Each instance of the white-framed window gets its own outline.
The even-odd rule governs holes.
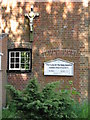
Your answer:
[[[16,50],[12,50],[10,51],[9,49],[9,70],[14,70],[27,71],[31,70],[31,52],[32,51],[28,50],[21,49],[21,51],[17,49]]]

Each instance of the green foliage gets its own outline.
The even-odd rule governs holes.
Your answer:
[[[15,118],[19,118],[19,116],[17,114],[16,108],[14,104],[12,103],[13,104],[8,104],[10,105],[6,107],[8,108],[3,108],[2,113],[2,118],[9,119],[13,118],[11,119]]]
[[[35,78],[31,80],[30,81],[29,83],[23,91],[16,90],[13,86],[9,85],[7,86],[7,90],[10,92],[12,99],[11,103],[14,103],[16,111],[18,115],[21,119],[26,119],[28,118],[32,120],[61,120],[59,119],[65,120],[66,118],[70,119],[71,118],[77,118],[77,115],[75,113],[74,108],[73,110],[74,101],[71,97],[71,92],[67,90],[60,90],[57,88],[61,85],[60,84],[59,82],[55,82],[47,84],[42,90],[43,91],[40,91],[38,83],[36,79]]]
[[[90,109],[90,104],[89,106],[88,101],[84,100],[86,101],[80,102],[82,103],[76,102],[75,105],[73,107],[75,111],[76,115],[77,113],[78,118],[87,118],[88,120],[88,114],[89,116],[88,112]]]

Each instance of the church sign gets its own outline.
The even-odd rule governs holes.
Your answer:
[[[58,58],[58,59],[53,60],[46,62],[44,62],[44,75],[52,75],[65,76],[74,76],[74,64],[75,63],[64,60]]]

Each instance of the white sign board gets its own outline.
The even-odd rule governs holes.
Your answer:
[[[64,60],[58,58],[58,59],[53,60],[46,62],[44,62],[44,75],[53,75],[66,76],[74,76],[74,64],[75,63]]]

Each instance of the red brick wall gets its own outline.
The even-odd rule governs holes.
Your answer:
[[[28,80],[34,76],[36,76],[41,84],[41,85],[45,85],[47,83],[52,81],[56,81],[60,80],[61,82],[63,79],[66,84],[68,80],[73,80],[74,82],[75,87],[79,90],[84,97],[86,97],[85,95],[87,90],[88,72],[88,54],[86,56],[86,53],[88,53],[88,7],[86,8],[84,7],[82,3],[74,3],[54,2],[51,3],[47,2],[39,2],[41,3],[36,2],[35,4],[34,2],[34,10],[35,12],[39,12],[40,15],[34,21],[34,39],[33,43],[29,43],[29,28],[28,19],[25,18],[24,15],[27,11],[28,13],[30,9],[30,3],[17,3],[15,7],[10,6],[10,7],[9,11],[6,7],[2,5],[2,10],[3,16],[2,14],[4,24],[3,27],[3,31],[9,33],[9,35],[8,48],[25,47],[32,48],[32,73],[26,74],[22,74],[8,73],[8,79],[9,83],[13,84],[16,88],[21,89],[24,87]],[[75,73],[74,77],[48,76],[44,76],[43,73],[43,63],[46,61],[51,60],[56,58],[61,58],[75,63],[74,73]],[[13,30],[13,24],[15,24],[15,28]],[[83,71],[82,65],[83,63],[84,69]],[[85,79],[85,84],[83,85],[84,81]]]

